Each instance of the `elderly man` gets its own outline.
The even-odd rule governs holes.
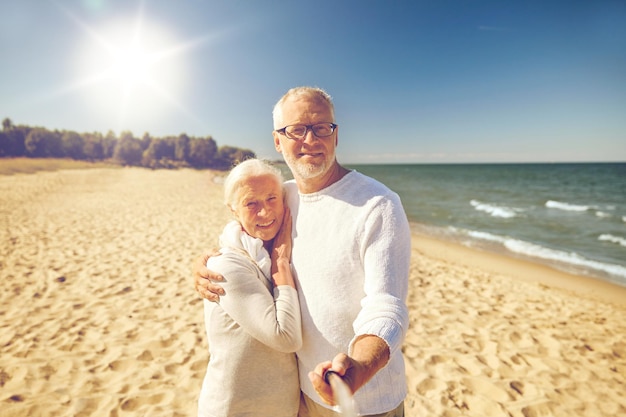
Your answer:
[[[361,415],[380,416],[404,416],[403,402],[407,392],[401,347],[408,325],[408,314],[406,303],[411,240],[408,222],[398,196],[382,184],[353,170],[346,169],[337,162],[335,152],[338,142],[338,131],[331,97],[322,89],[309,87],[299,87],[289,90],[275,105],[273,113],[275,149],[282,154],[294,177],[286,183],[287,199],[294,221],[292,262],[297,278],[302,317],[303,347],[297,352],[301,391],[300,416],[338,416],[332,407],[335,403],[331,389],[322,376],[329,370],[337,372],[350,387]],[[194,272],[196,290],[207,299],[216,300],[222,289],[210,280],[220,280],[217,272],[208,271],[204,266],[196,265]]]

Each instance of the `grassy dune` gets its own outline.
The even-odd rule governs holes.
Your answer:
[[[110,164],[103,162],[96,162],[80,161],[69,159],[43,158],[0,158],[0,175],[26,174],[33,173],[40,171],[53,171],[67,169],[104,168],[102,167],[112,168],[119,167],[118,165]]]

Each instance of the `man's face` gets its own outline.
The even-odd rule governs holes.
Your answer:
[[[290,139],[276,132],[273,133],[276,150],[281,153],[294,176],[302,180],[312,179],[325,174],[332,167],[335,160],[335,151],[338,140],[337,128],[333,134],[327,137],[316,137],[310,129],[304,138],[299,140]],[[313,125],[319,123],[329,123],[334,122],[333,115],[325,102],[309,97],[289,98],[282,106],[282,127],[290,125]]]

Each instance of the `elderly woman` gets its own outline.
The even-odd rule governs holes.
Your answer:
[[[300,393],[295,351],[302,346],[300,307],[290,266],[291,250],[291,217],[283,199],[283,179],[279,170],[260,160],[252,159],[243,162],[231,170],[224,183],[225,201],[237,220],[226,225],[220,238],[221,255],[209,258],[207,266],[222,273],[225,279],[223,286],[225,293],[218,304],[204,300],[205,321],[210,357],[199,400],[198,415],[210,417],[256,415],[261,416],[292,417],[297,415]]]

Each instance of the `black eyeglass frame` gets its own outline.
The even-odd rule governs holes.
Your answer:
[[[274,130],[278,133],[281,134],[290,139],[295,140],[301,140],[305,138],[309,130],[312,132],[314,136],[321,138],[329,137],[333,134],[338,126],[337,124],[329,122],[324,122],[322,123],[318,123],[310,125],[304,125],[300,124],[288,125],[282,128]],[[287,134],[286,129],[292,126],[301,126],[305,127],[305,131],[302,137],[292,137]],[[325,136],[320,136],[315,133],[313,127],[319,125],[330,125],[331,129],[331,133]]]

